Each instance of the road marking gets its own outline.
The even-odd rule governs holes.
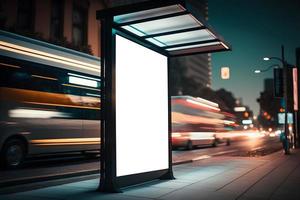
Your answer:
[[[191,160],[194,161],[192,162],[204,159],[211,158],[211,156],[207,155],[204,155],[197,157]]]
[[[215,156],[229,153],[237,152],[237,150],[227,150],[229,151],[224,151],[213,154],[210,156]]]
[[[197,161],[206,159],[211,158],[214,156],[222,155],[224,154],[236,152],[239,150],[229,150],[227,151],[223,151],[209,155],[202,155],[198,157],[194,158],[190,160],[186,160],[182,161],[174,162],[173,165],[185,164],[186,163],[195,162]]]
[[[192,163],[193,162],[200,160],[211,158],[211,157],[225,154],[235,152],[238,150],[227,150],[229,151],[224,151],[216,153],[209,155],[203,155],[192,159]]]
[[[255,151],[260,149],[264,149],[264,146],[260,146],[260,147],[253,148],[249,151]]]

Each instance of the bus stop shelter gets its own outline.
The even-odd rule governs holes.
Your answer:
[[[220,36],[209,27],[190,2],[182,0],[167,0],[161,1],[153,0],[97,11],[97,19],[101,21],[101,74],[102,78],[101,99],[101,174],[99,190],[103,192],[119,192],[120,188],[156,179],[174,179],[172,169],[171,124],[171,98],[169,92],[170,82],[169,61],[171,57],[230,50],[230,48]]]

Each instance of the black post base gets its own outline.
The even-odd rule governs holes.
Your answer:
[[[173,171],[172,170],[168,170],[168,172],[160,177],[159,179],[162,180],[175,180],[176,179],[173,174]]]
[[[114,184],[113,183],[107,184],[103,184],[102,186],[101,182],[97,190],[98,191],[104,193],[123,193],[123,191],[118,187]]]

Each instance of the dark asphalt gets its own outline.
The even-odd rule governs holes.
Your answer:
[[[26,164],[21,169],[9,170],[0,170],[0,188],[7,188],[8,186],[12,186],[37,182],[62,178],[67,178],[92,174],[99,175],[100,165],[100,160],[99,156],[92,155],[90,156],[83,156],[79,154],[65,156],[63,155],[53,157],[53,156],[42,157],[38,159],[32,159],[26,162]],[[212,157],[227,155],[228,156],[262,156],[282,149],[278,138],[272,138],[266,137],[264,138],[253,138],[245,140],[235,141],[229,146],[222,144],[216,147],[200,147],[190,151],[184,150],[179,150],[173,151],[173,165],[196,161],[203,159],[208,159]]]

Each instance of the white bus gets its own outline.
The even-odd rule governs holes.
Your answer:
[[[96,150],[100,150],[100,59],[96,57],[47,43],[3,31],[0,31],[0,145],[1,159],[0,164],[6,167],[12,168],[20,166],[26,157],[47,153],[55,153]]]

